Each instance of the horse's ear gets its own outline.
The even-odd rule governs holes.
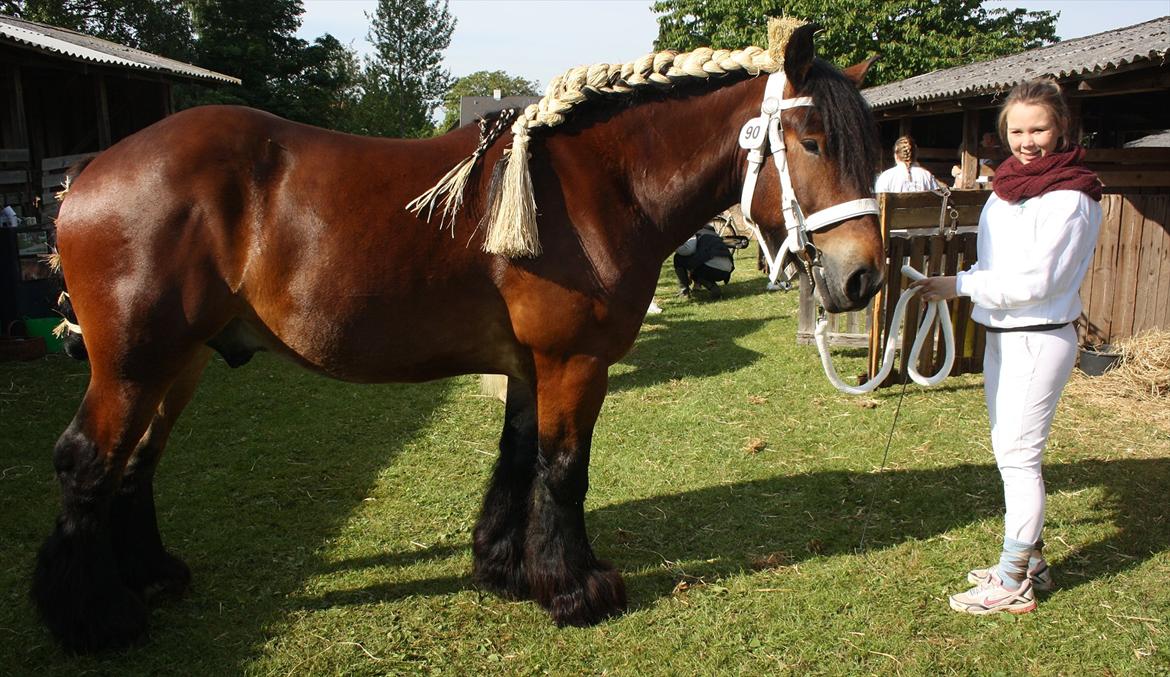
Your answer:
[[[860,88],[866,74],[870,68],[876,61],[880,59],[880,55],[875,55],[843,70],[843,74],[859,88]]]
[[[784,60],[784,70],[788,80],[796,90],[801,89],[807,74],[812,65],[815,54],[813,39],[814,33],[821,28],[815,24],[810,23],[799,27],[791,34],[785,47]]]

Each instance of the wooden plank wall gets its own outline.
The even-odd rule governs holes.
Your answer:
[[[1107,343],[1135,335],[1147,329],[1170,329],[1170,194],[1106,194],[1102,201],[1103,220],[1094,257],[1081,289],[1081,295],[1084,308],[1079,324],[1082,342],[1090,344]]]

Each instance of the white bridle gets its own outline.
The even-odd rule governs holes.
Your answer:
[[[739,145],[748,151],[746,176],[741,197],[741,208],[744,220],[754,232],[769,269],[769,282],[774,285],[781,272],[781,265],[786,251],[805,258],[808,265],[816,265],[816,248],[812,245],[810,233],[846,220],[866,215],[879,215],[878,202],[871,198],[856,199],[804,216],[794,192],[787,162],[781,115],[783,111],[791,108],[814,105],[811,97],[783,98],[786,76],[781,70],[768,76],[761,106],[761,115],[748,121],[740,131]],[[781,204],[788,235],[774,256],[770,251],[760,230],[750,213],[757,180],[765,160],[764,148],[770,145],[771,155],[779,173],[782,195]]]

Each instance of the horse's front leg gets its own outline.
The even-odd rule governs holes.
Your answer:
[[[537,357],[537,421],[539,448],[536,476],[532,487],[525,556],[530,592],[537,601],[548,610],[558,625],[591,625],[626,609],[625,585],[620,575],[610,564],[597,560],[589,544],[584,521],[584,502],[588,487],[588,469],[592,431],[606,393],[607,383],[607,365],[596,357],[578,356],[563,361]]]
[[[528,582],[524,567],[524,545],[528,523],[530,496],[535,471],[537,451],[536,404],[531,386],[518,378],[509,377],[503,429],[499,443],[499,455],[474,534],[474,578],[478,583],[513,598],[527,598]]]

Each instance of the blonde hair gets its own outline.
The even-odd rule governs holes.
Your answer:
[[[1014,104],[1025,104],[1041,106],[1047,110],[1058,129],[1059,137],[1056,150],[1065,150],[1070,143],[1068,136],[1071,129],[1071,115],[1059,84],[1051,78],[1040,78],[1019,83],[1010,91],[1000,110],[997,121],[997,128],[1001,141],[1005,147],[1010,147],[1007,137],[1007,113]]]

